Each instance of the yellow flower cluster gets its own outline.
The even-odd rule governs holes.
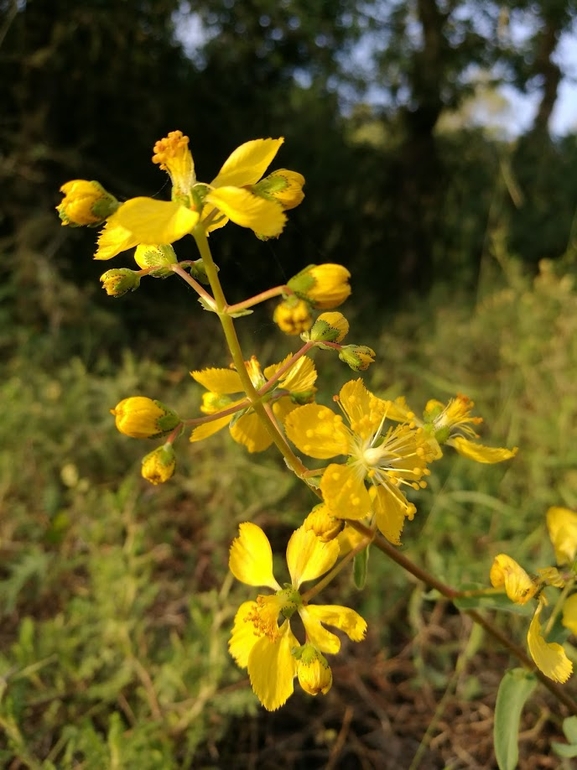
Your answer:
[[[122,399],[112,411],[119,432],[136,439],[162,439],[162,443],[142,459],[142,476],[154,485],[168,481],[176,471],[175,441],[188,429],[191,442],[200,442],[227,427],[232,439],[253,454],[277,445],[290,469],[322,499],[291,537],[285,553],[290,581],[280,585],[273,573],[273,553],[266,535],[256,524],[244,522],[230,549],[229,569],[241,583],[270,590],[242,603],[235,616],[229,649],[238,666],[246,668],[255,694],[267,710],[279,709],[294,691],[295,681],[310,695],[329,692],[333,679],[327,656],[338,654],[342,641],[328,627],[339,630],[356,642],[363,640],[368,624],[353,608],[335,604],[322,605],[311,602],[331,580],[377,538],[381,549],[400,544],[405,523],[416,515],[415,494],[426,487],[431,464],[442,457],[445,445],[480,463],[494,463],[513,458],[517,450],[484,446],[477,441],[481,417],[472,416],[473,402],[461,394],[445,403],[430,400],[418,418],[403,398],[388,401],[369,391],[360,378],[347,381],[334,398],[336,409],[315,402],[317,374],[312,353],[330,351],[355,372],[366,370],[375,359],[375,351],[365,345],[343,343],[350,329],[347,319],[337,310],[351,294],[349,270],[338,264],[309,265],[283,284],[234,305],[227,304],[206,237],[231,221],[265,239],[279,236],[287,220],[286,212],[302,203],[304,179],[300,173],[282,168],[265,175],[284,139],[258,139],[244,143],[229,156],[212,182],[198,182],[187,136],[175,130],[156,143],[152,160],[171,178],[171,200],[137,196],[121,204],[97,182],[76,179],[62,186],[64,197],[57,209],[64,226],[102,226],[95,258],[104,261],[132,248],[138,270],[123,268],[108,270],[100,277],[106,293],[116,298],[138,288],[144,275],[162,279],[177,274],[197,293],[203,308],[218,315],[233,363],[229,368],[209,368],[190,371],[193,380],[204,388],[199,416],[187,420],[161,402],[141,395]],[[568,579],[553,568],[534,581],[509,557],[501,553],[491,569],[491,581],[518,604],[540,599],[529,633],[529,647],[538,666],[560,682],[570,673],[561,646],[547,641],[540,624],[543,585],[568,587]],[[273,320],[287,335],[300,335],[303,345],[298,351],[264,368],[254,356],[246,361],[235,332],[234,320],[252,312],[254,305],[279,297]],[[559,565],[574,561],[577,546],[577,514],[549,513],[548,523]],[[179,262],[172,244],[187,235],[193,235],[201,258]],[[577,629],[577,592],[565,601],[563,623]],[[293,450],[327,464],[309,470]]]

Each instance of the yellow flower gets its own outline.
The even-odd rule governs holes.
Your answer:
[[[171,443],[166,444],[154,450],[143,458],[142,463],[141,473],[144,478],[155,485],[167,482],[173,476],[176,465],[176,458],[174,449]]]
[[[569,509],[562,507],[550,507],[547,512],[546,517],[546,521],[550,539],[554,547],[557,564],[562,565],[572,563],[575,559],[577,551],[577,513]]]
[[[125,435],[136,438],[157,438],[168,434],[179,425],[180,419],[178,415],[159,401],[144,397],[137,396],[125,399],[118,403],[116,407],[110,411],[114,415],[117,429]]]
[[[298,663],[292,650],[301,646],[291,629],[291,616],[298,612],[306,634],[306,641],[322,653],[335,654],[340,650],[340,639],[325,628],[323,624],[335,627],[346,633],[352,641],[362,641],[366,632],[366,621],[352,609],[336,605],[307,605],[298,591],[302,583],[317,579],[331,569],[339,556],[339,546],[335,540],[324,543],[311,530],[297,529],[289,540],[286,555],[291,582],[283,589],[274,577],[272,551],[266,535],[257,525],[248,522],[240,525],[239,536],[234,540],[230,550],[229,568],[237,579],[250,586],[265,586],[276,592],[271,595],[258,595],[257,600],[243,603],[236,614],[229,647],[232,656],[241,668],[247,668],[252,687],[256,695],[267,710],[275,710],[282,706],[294,691],[294,678],[298,670]],[[317,683],[323,677],[316,676]]]
[[[169,244],[192,232],[199,223],[203,223],[207,232],[222,227],[230,220],[243,227],[251,229],[260,236],[275,237],[282,232],[286,219],[281,202],[254,194],[251,189],[261,178],[283,143],[283,139],[257,139],[243,144],[232,153],[210,184],[197,182],[192,156],[188,147],[188,138],[179,131],[174,131],[155,144],[153,161],[169,174],[172,184],[172,201],[162,201],[146,197],[133,198],[122,204],[115,214],[109,219],[100,239],[96,259],[107,259],[136,244]]]
[[[450,400],[446,405],[436,400],[430,400],[425,407],[422,420],[417,419],[402,397],[390,402],[388,414],[390,419],[402,421],[409,419],[424,427],[431,437],[431,444],[436,445],[437,457],[443,456],[440,446],[446,444],[452,447],[462,456],[478,462],[492,464],[510,459],[516,455],[518,447],[512,449],[488,447],[477,442],[478,435],[473,426],[481,424],[484,419],[470,415],[475,403],[466,396],[458,394],[456,398]]]
[[[530,653],[537,667],[547,676],[556,682],[563,683],[567,681],[571,675],[573,667],[562,646],[557,643],[547,643],[543,635],[542,629],[539,618],[544,602],[539,601],[527,635],[527,641]]]
[[[404,485],[416,490],[425,487],[424,477],[429,474],[427,465],[434,457],[425,432],[409,423],[400,425],[383,433],[383,424],[386,417],[387,403],[371,394],[360,379],[345,384],[336,398],[349,424],[327,407],[314,404],[305,405],[293,411],[284,423],[287,435],[301,452],[318,459],[327,459],[340,455],[349,456],[346,464],[330,463],[323,473],[320,484],[324,500],[335,517],[360,520],[374,512],[379,530],[393,543],[399,544],[405,518],[413,518],[416,508],[406,498],[400,488]],[[370,490],[364,485],[369,482]]]
[[[278,421],[284,423],[286,416],[302,402],[311,398],[315,391],[314,385],[317,375],[312,359],[304,355],[283,374],[267,394],[268,400],[273,400],[272,409]],[[241,411],[229,414],[198,426],[193,431],[189,440],[195,442],[205,439],[228,425],[233,439],[247,448],[250,453],[264,451],[271,445],[272,439],[259,417],[250,406]],[[240,377],[235,369],[207,369],[191,372],[191,376],[209,391],[203,395],[202,411],[211,415],[243,403],[244,398],[231,399],[230,395],[244,392]],[[267,382],[290,357],[290,354],[284,361],[267,367],[263,373],[259,363],[255,357],[245,364],[254,387],[258,390],[265,386]]]
[[[306,301],[315,309],[327,310],[336,308],[344,302],[351,294],[351,288],[348,282],[350,278],[350,273],[343,265],[327,263],[319,265],[310,265],[288,281],[287,285],[297,296]]]
[[[114,196],[110,195],[97,181],[74,180],[64,184],[59,190],[66,195],[62,202],[56,207],[63,225],[78,226],[98,226],[116,211],[120,205]]]
[[[492,585],[496,588],[500,588],[504,586],[508,598],[512,601],[519,604],[526,604],[536,593],[539,586],[514,559],[505,554],[500,554],[495,557],[490,573],[490,580]]]
[[[308,331],[312,325],[312,318],[309,304],[303,300],[292,297],[279,303],[276,307],[273,316],[274,322],[278,325],[282,332],[288,335],[297,335]]]

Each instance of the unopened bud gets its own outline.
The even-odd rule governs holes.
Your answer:
[[[370,347],[362,345],[348,345],[343,347],[339,353],[339,358],[345,363],[354,371],[365,371],[374,361],[376,354]]]
[[[310,303],[316,309],[327,310],[335,308],[342,304],[351,294],[351,288],[348,282],[350,278],[350,273],[344,266],[330,263],[318,265],[310,265],[288,281],[287,285],[296,295]]]
[[[310,331],[301,335],[304,341],[309,340],[319,342],[333,342],[340,343],[345,337],[349,330],[349,324],[346,318],[340,312],[327,312],[321,314],[315,321]]]
[[[122,400],[111,412],[115,417],[116,427],[123,434],[136,438],[157,438],[166,435],[179,425],[180,419],[178,415],[161,402],[147,397],[136,396]]]
[[[297,335],[309,330],[312,325],[312,319],[309,305],[304,301],[295,297],[292,297],[281,302],[275,309],[273,319],[282,331],[288,335]]]
[[[304,198],[304,194],[302,190],[305,180],[303,176],[297,172],[284,169],[278,169],[267,176],[251,187],[251,191],[258,196],[270,200],[278,202],[285,211],[294,208],[300,204]]]
[[[97,181],[79,180],[74,180],[64,184],[60,190],[65,196],[61,203],[56,207],[63,224],[73,227],[84,226],[99,226],[119,208],[119,203],[116,198],[105,190]]]
[[[156,245],[140,244],[135,249],[134,258],[137,264],[143,269],[157,268],[149,273],[150,277],[165,278],[173,274],[169,266],[177,263],[176,255],[173,247],[169,244]]]
[[[142,461],[141,473],[144,478],[154,485],[164,483],[170,479],[174,473],[176,465],[176,457],[174,449],[171,443],[166,443],[145,456]]]
[[[130,291],[134,291],[139,287],[140,281],[140,277],[136,272],[126,268],[112,269],[105,272],[100,278],[107,295],[115,297],[119,297]]]

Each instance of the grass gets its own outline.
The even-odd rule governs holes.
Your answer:
[[[230,661],[226,647],[233,614],[248,592],[233,584],[227,570],[228,547],[239,522],[250,518],[263,526],[281,555],[291,529],[314,503],[273,454],[249,456],[224,433],[198,445],[181,442],[177,477],[163,487],[152,487],[139,478],[139,461],[151,446],[119,435],[107,410],[128,395],[147,394],[192,415],[198,407],[200,391],[176,365],[169,369],[126,352],[118,366],[103,357],[87,366],[77,358],[45,370],[30,356],[16,355],[3,366],[0,396],[5,409],[0,427],[0,732],[0,764],[12,768],[110,768],[264,767],[383,767],[383,751],[375,753],[372,740],[388,721],[398,749],[394,767],[409,767],[429,726],[421,767],[490,767],[490,717],[495,688],[508,660],[444,602],[439,602],[374,551],[365,592],[357,594],[343,581],[332,597],[352,601],[370,622],[367,642],[345,648],[334,662],[335,684],[329,696],[312,700],[297,696],[277,715],[261,715],[243,674]],[[437,464],[428,489],[417,497],[418,515],[405,529],[403,546],[410,556],[450,584],[486,584],[493,555],[505,550],[530,570],[553,563],[545,535],[544,512],[549,505],[577,506],[577,447],[572,440],[577,419],[577,298],[571,279],[545,265],[535,280],[521,273],[495,244],[506,280],[488,290],[473,309],[452,297],[415,306],[364,338],[354,329],[354,340],[375,346],[379,361],[366,375],[367,386],[386,398],[403,394],[417,412],[430,397],[445,400],[461,391],[473,398],[486,422],[483,439],[488,444],[521,447],[514,462],[486,467],[449,455]],[[559,718],[550,702],[537,700],[527,719],[534,735],[522,754],[523,767],[542,767],[529,757],[545,756],[549,736],[559,737]],[[328,355],[318,360],[321,386],[334,393],[347,374]],[[268,363],[280,359],[276,340],[264,342],[259,355]],[[507,617],[507,628],[521,642],[527,621]],[[202,355],[210,365],[222,365],[222,354],[208,344]],[[475,749],[470,724],[487,720]],[[181,367],[198,368],[201,362],[186,360]]]

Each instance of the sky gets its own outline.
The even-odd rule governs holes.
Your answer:
[[[564,77],[559,88],[557,101],[552,116],[550,126],[551,133],[556,136],[577,132],[577,30],[573,30],[569,33],[565,33],[560,39],[555,58],[564,73]],[[505,110],[499,115],[492,115],[479,121],[499,126],[507,135],[514,136],[524,133],[531,124],[539,103],[540,95],[538,89],[534,94],[524,95],[512,88],[504,86],[500,90],[510,104],[510,109]],[[181,39],[189,55],[194,57],[200,44],[205,40],[206,33],[197,14],[187,13],[180,16],[178,26]],[[521,25],[513,29],[513,36],[521,38],[529,31]],[[377,96],[375,102],[381,101]]]

